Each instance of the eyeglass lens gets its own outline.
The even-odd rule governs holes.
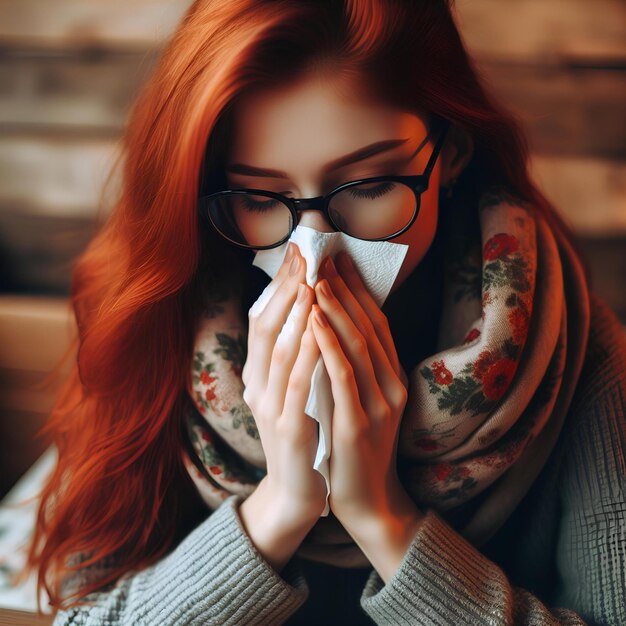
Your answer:
[[[329,204],[329,213],[331,218],[340,229],[351,236],[363,239],[379,239],[393,235],[410,223],[416,209],[416,196],[408,185],[396,181],[382,180],[375,182],[347,187],[331,196]],[[293,216],[287,205],[274,197],[246,192],[239,192],[217,196],[211,200],[208,207],[213,224],[228,239],[253,247],[271,246],[286,238],[291,232],[293,225]]]

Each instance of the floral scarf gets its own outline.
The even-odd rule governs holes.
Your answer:
[[[436,353],[418,363],[408,375],[409,392],[398,439],[397,462],[399,479],[420,509],[433,508],[478,548],[496,533],[529,489],[557,441],[582,365],[589,327],[589,298],[583,270],[565,238],[551,228],[539,211],[501,187],[484,190],[473,207],[461,199],[444,207],[449,212],[446,230],[441,312]],[[265,458],[255,421],[243,398],[241,375],[247,348],[247,320],[238,297],[210,298],[198,324],[188,386],[191,401],[185,414],[188,439],[182,460],[204,501],[213,510],[232,494],[250,495],[265,474]],[[346,567],[368,566],[368,560],[332,514],[318,521],[298,550],[299,556]]]

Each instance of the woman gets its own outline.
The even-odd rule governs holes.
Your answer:
[[[116,209],[76,266],[71,297],[79,328],[78,360],[47,426],[59,448],[59,465],[44,489],[29,561],[59,612],[54,624],[88,623],[349,624],[624,623],[625,515],[624,339],[615,315],[592,293],[568,229],[528,177],[526,144],[517,122],[486,94],[467,55],[446,2],[204,1],[193,3],[133,111],[126,137],[123,189]],[[305,281],[306,263],[295,245],[271,282],[251,262],[256,252],[284,245],[297,226],[408,247],[385,305],[378,307],[359,273],[340,254],[324,265],[313,288]],[[326,483],[314,466],[318,427],[305,411],[311,376],[320,355],[331,379],[333,399],[329,515],[325,517]],[[301,211],[297,200],[321,197],[317,211]],[[260,315],[250,309],[262,292],[272,295]],[[291,343],[280,336],[288,315],[293,322]]]

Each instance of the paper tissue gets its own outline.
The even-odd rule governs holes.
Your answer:
[[[323,259],[329,255],[334,259],[339,251],[346,250],[353,261],[370,293],[379,306],[383,304],[388,295],[408,250],[408,245],[392,243],[388,241],[366,241],[351,237],[341,232],[323,232],[304,226],[298,225],[287,242],[279,247],[268,250],[258,250],[252,263],[263,270],[272,278],[276,275],[282,264],[290,242],[295,243],[306,261],[306,280],[308,285],[312,287],[316,284],[318,269]],[[327,516],[329,512],[328,497],[330,492],[329,469],[329,459],[331,452],[331,423],[334,404],[332,396],[330,380],[321,355],[312,375],[310,392],[304,412],[319,423],[319,441],[314,468],[324,476],[327,487],[326,507],[320,516]],[[270,283],[250,309],[250,314],[257,315],[261,313],[276,287]],[[288,316],[285,327],[293,323]]]

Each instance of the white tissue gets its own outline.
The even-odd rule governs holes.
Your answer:
[[[339,251],[346,250],[355,264],[369,292],[380,308],[386,299],[408,251],[408,245],[392,243],[388,241],[373,242],[357,239],[340,232],[321,232],[305,226],[298,225],[287,242],[277,248],[257,251],[253,263],[273,278],[280,268],[290,242],[295,242],[306,261],[306,281],[309,286],[314,287],[321,261],[329,255],[334,259]],[[314,468],[325,477],[327,488],[326,507],[320,516],[327,516],[329,512],[328,497],[330,493],[329,468],[329,459],[331,452],[331,422],[334,405],[331,389],[331,383],[321,355],[312,375],[310,392],[304,412],[319,423],[319,439]],[[276,289],[271,282],[252,306],[249,315],[259,315]],[[278,337],[278,341],[288,340],[293,328],[293,308]]]

